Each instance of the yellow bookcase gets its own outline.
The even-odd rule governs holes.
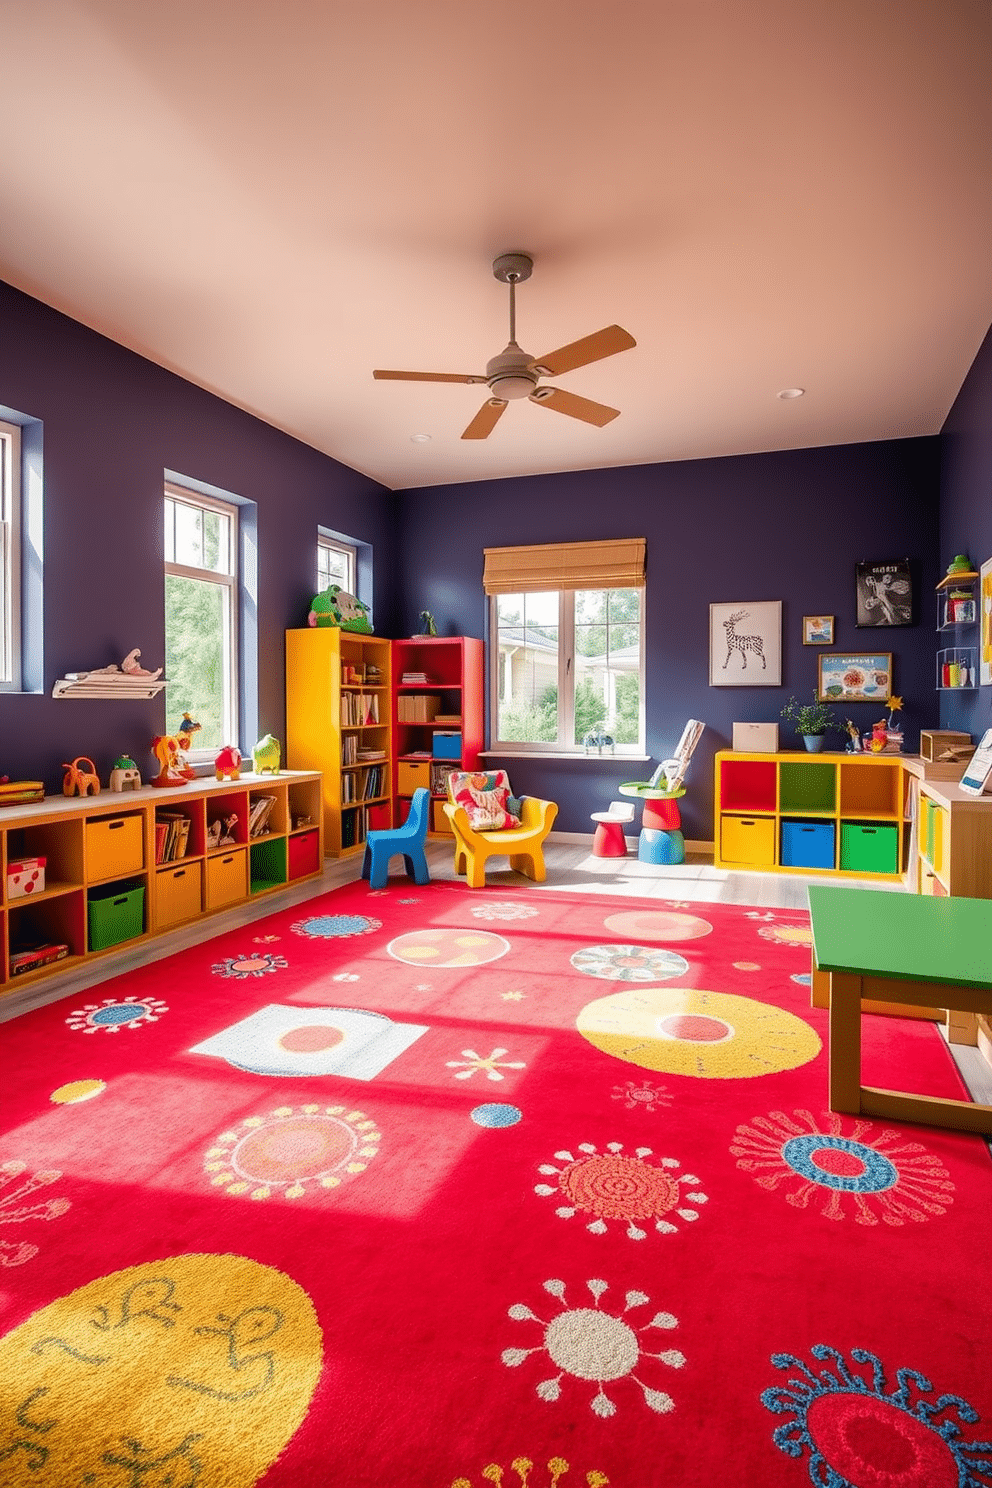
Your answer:
[[[904,782],[901,756],[891,755],[785,752],[773,754],[719,751],[715,761],[715,861],[716,867],[811,874],[820,873],[899,880],[904,872]]]
[[[217,911],[260,898],[322,872],[321,784],[319,773],[281,771],[278,775],[243,774],[238,780],[199,779],[175,788],[152,788],[79,798],[51,797],[35,803],[5,808],[0,816],[0,1000],[41,979],[76,970],[94,958],[150,938]],[[265,810],[264,832],[252,836],[252,820]]]
[[[323,777],[324,851],[335,858],[362,850],[368,830],[392,825],[391,640],[333,627],[310,627],[286,632],[286,701],[287,761],[291,769],[319,770]]]

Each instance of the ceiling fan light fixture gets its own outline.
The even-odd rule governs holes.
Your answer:
[[[783,400],[791,400],[800,398],[804,395],[805,389],[796,387],[782,389],[777,395],[778,399]]]
[[[492,377],[489,384],[494,397],[501,401],[508,401],[528,397],[534,391],[536,379],[532,376],[516,372],[511,372],[502,375],[498,374]]]

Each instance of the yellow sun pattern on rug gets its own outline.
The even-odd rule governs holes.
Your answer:
[[[340,1186],[342,1182],[365,1171],[378,1152],[381,1138],[375,1122],[360,1112],[340,1105],[323,1107],[313,1102],[299,1107],[281,1106],[267,1115],[246,1117],[240,1124],[221,1133],[205,1154],[204,1167],[212,1182],[230,1196],[246,1196],[255,1201],[265,1200],[274,1195],[291,1200]]]
[[[802,926],[776,925],[764,925],[759,928],[758,933],[762,938],[774,943],[808,949],[812,947],[812,933],[810,928]]]
[[[251,1488],[277,1457],[305,1418],[320,1374],[323,1337],[309,1295],[283,1272],[238,1255],[188,1254],[131,1267],[98,1278],[48,1304],[0,1340],[0,1377],[8,1382],[0,1412],[0,1461],[4,1488],[66,1488],[70,1484],[223,1484],[225,1488]]]
[[[106,1088],[105,1081],[98,1079],[82,1079],[66,1083],[51,1092],[49,1099],[53,1104],[76,1104],[95,1097],[103,1092]]]
[[[759,1076],[797,1067],[814,1059],[822,1047],[820,1038],[807,1023],[787,1011],[737,995],[692,989],[655,987],[633,988],[590,1002],[580,1012],[576,1021],[578,1031],[598,1049],[619,1059],[654,1071],[715,1079]]]
[[[510,1470],[515,1476],[512,1483],[505,1475],[501,1465],[494,1463],[489,1464],[481,1470],[481,1479],[497,1488],[546,1488],[558,1488],[566,1474],[570,1472],[570,1465],[565,1459],[555,1456],[547,1462],[547,1478],[539,1471],[537,1478],[531,1476],[535,1464],[531,1459],[523,1457],[514,1458],[510,1464]],[[596,1469],[586,1472],[582,1480],[588,1488],[608,1488],[609,1478]],[[452,1481],[451,1488],[473,1488],[472,1481],[463,1477]],[[579,1478],[571,1480],[579,1487]]]

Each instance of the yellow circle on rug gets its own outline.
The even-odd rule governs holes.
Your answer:
[[[49,1098],[52,1103],[59,1104],[75,1104],[92,1098],[103,1092],[106,1088],[105,1081],[98,1079],[84,1079],[66,1083],[52,1092]]]
[[[100,1277],[42,1308],[0,1341],[0,1376],[8,1382],[0,1448],[5,1488],[78,1483],[216,1483],[228,1488],[247,1488],[257,1482],[303,1422],[322,1367],[322,1335],[311,1300],[298,1284],[276,1269],[237,1255],[189,1254],[135,1266]]]
[[[741,996],[693,989],[652,987],[631,989],[592,1001],[581,1010],[576,1021],[579,1032],[604,1053],[653,1071],[707,1078],[748,1078],[794,1068],[811,1061],[821,1051],[821,1039],[807,1023],[785,1010]]]

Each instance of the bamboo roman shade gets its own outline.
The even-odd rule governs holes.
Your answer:
[[[520,547],[486,548],[483,580],[485,593],[492,594],[570,589],[632,588],[645,586],[646,539],[641,538],[620,540],[537,545]]]

